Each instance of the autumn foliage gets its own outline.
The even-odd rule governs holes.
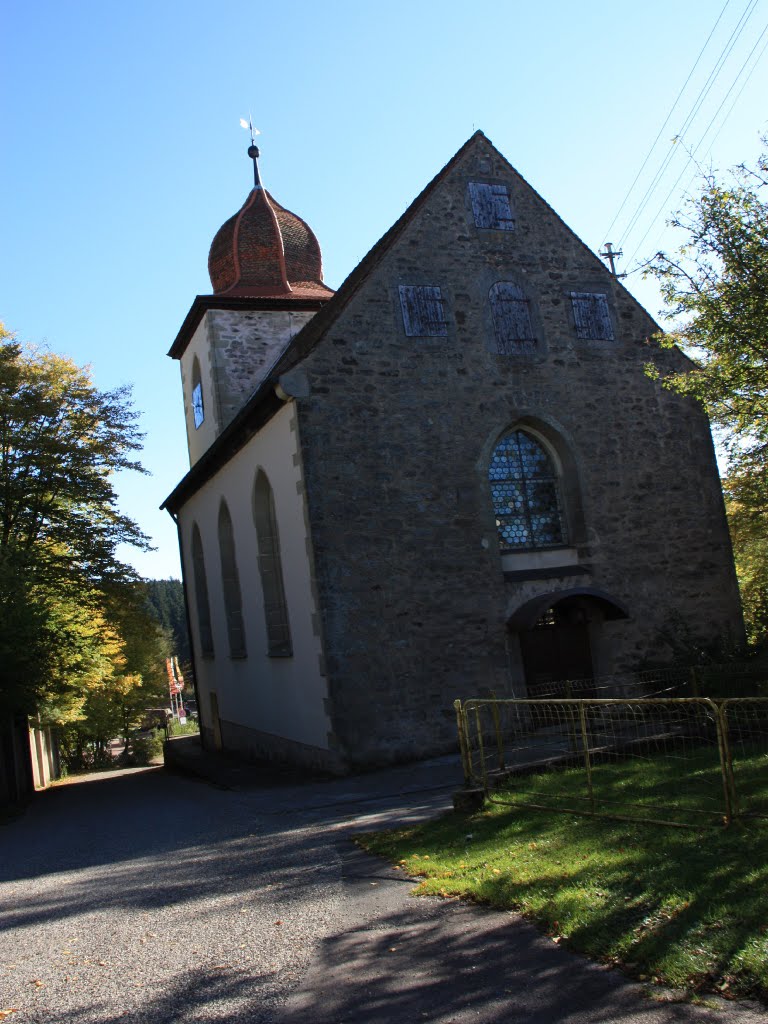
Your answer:
[[[768,153],[751,168],[741,165],[724,180],[712,173],[705,175],[700,191],[671,223],[685,233],[685,241],[676,254],[658,253],[649,271],[659,279],[675,328],[660,339],[663,346],[681,346],[694,359],[688,370],[662,377],[665,386],[703,402],[715,426],[728,463],[724,486],[748,631],[752,640],[761,643],[768,639],[768,381]],[[650,366],[651,375],[660,374]]]
[[[134,522],[118,512],[113,475],[123,469],[143,470],[135,457],[142,441],[126,388],[104,393],[95,387],[89,373],[63,356],[23,348],[0,324],[0,662],[3,666],[0,714],[35,713],[43,722],[81,730],[89,742],[101,742],[130,728],[151,698],[147,692],[161,683],[164,651],[161,635],[146,616],[135,573],[116,556],[117,546],[124,543],[146,548],[149,542]]]

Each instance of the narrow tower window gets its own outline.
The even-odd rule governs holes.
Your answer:
[[[200,646],[202,655],[208,657],[213,656],[214,650],[207,582],[203,549],[199,528],[195,523],[192,530],[192,562],[195,598]]]
[[[268,655],[272,657],[289,657],[292,653],[290,629],[284,586],[280,550],[279,535],[272,488],[266,475],[261,469],[257,475],[254,487],[254,517],[257,534],[259,567],[264,603],[264,610],[268,649]]]
[[[223,594],[230,652],[232,658],[246,658],[246,648],[241,595],[232,521],[226,502],[222,500],[219,511],[218,530]]]
[[[205,417],[200,365],[196,355],[193,360],[192,373],[192,409],[195,429],[199,429],[203,422]]]
[[[531,550],[559,546],[564,543],[564,532],[557,472],[552,458],[538,439],[522,430],[514,430],[502,437],[493,452],[489,469],[489,480],[501,551]]]

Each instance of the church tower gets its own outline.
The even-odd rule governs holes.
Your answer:
[[[316,237],[304,220],[280,205],[262,185],[258,166],[259,150],[252,144],[247,151],[253,162],[254,185],[240,210],[224,223],[211,242],[208,265],[213,294],[197,296],[168,355],[180,361],[190,465],[194,465],[223,432],[284,351],[292,338],[334,293],[323,283],[321,251]]]

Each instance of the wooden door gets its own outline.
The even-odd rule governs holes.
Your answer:
[[[572,624],[553,622],[520,633],[520,643],[528,695],[532,698],[547,692],[551,683],[563,680],[590,679],[593,674],[593,667],[588,626],[584,624]],[[580,691],[578,696],[585,697],[587,693]],[[566,696],[563,692],[557,696]]]

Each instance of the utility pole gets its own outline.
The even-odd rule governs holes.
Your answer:
[[[623,250],[614,250],[612,241],[604,243],[604,251],[598,254],[609,263],[611,274],[619,279],[626,277],[624,273],[620,274],[616,272],[615,261],[623,256]]]

